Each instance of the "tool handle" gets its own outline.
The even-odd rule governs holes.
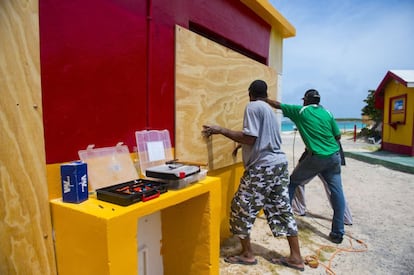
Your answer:
[[[149,194],[143,194],[142,201],[145,202],[159,197],[160,196],[160,192],[158,191],[157,190],[155,194],[147,195]]]

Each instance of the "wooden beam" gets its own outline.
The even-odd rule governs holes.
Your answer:
[[[56,274],[46,176],[44,144],[40,72],[38,0],[19,1],[3,0],[0,3],[0,89],[1,93],[0,108],[0,257],[0,274]]]

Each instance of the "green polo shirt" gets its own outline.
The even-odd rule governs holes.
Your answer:
[[[339,146],[335,136],[340,136],[341,133],[333,116],[330,112],[321,106],[315,104],[304,106],[297,105],[281,104],[281,108],[284,116],[290,118],[295,124],[306,146],[306,148],[314,154],[320,156],[329,156],[339,151]]]

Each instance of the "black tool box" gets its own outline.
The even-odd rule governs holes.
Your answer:
[[[123,183],[103,188],[98,189],[96,190],[97,198],[100,200],[110,202],[119,205],[123,206],[127,206],[134,203],[142,201],[143,202],[159,197],[163,193],[167,192],[168,188],[168,183],[159,182],[143,179],[135,179],[137,180],[130,181]]]

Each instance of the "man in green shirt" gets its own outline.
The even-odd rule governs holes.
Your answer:
[[[340,131],[332,114],[320,105],[320,96],[317,90],[311,89],[305,92],[303,106],[297,105],[282,104],[281,102],[267,99],[268,104],[277,109],[281,109],[284,116],[289,118],[295,123],[305,145],[308,153],[304,159],[296,166],[290,177],[289,192],[291,203],[296,189],[299,185],[303,185],[319,174],[328,185],[331,196],[332,207],[334,211],[331,230],[328,238],[335,243],[342,243],[344,232],[344,217],[345,201],[342,187],[341,174],[341,165],[340,148],[337,140],[340,140]]]

